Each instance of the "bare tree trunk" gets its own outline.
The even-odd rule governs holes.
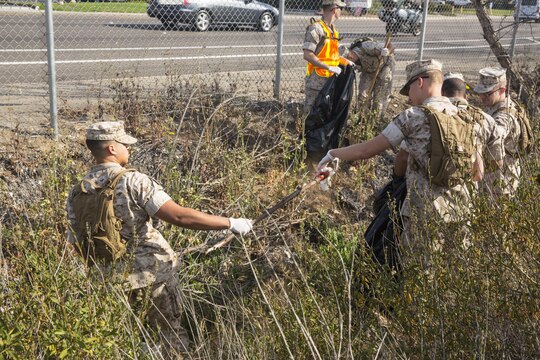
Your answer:
[[[516,70],[507,52],[502,46],[497,35],[494,30],[491,20],[486,11],[484,4],[481,0],[471,0],[476,10],[476,14],[482,27],[484,38],[488,43],[493,53],[496,57],[500,65],[507,70],[507,76],[512,90],[521,95],[521,100],[526,104],[528,104],[528,100],[531,95],[531,91],[521,75]]]

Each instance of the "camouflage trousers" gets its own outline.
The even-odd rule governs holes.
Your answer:
[[[304,110],[304,118],[309,114],[314,103],[320,91],[325,85],[329,78],[321,77],[317,75],[314,71],[310,76],[305,77],[305,98],[303,112]],[[318,163],[326,153],[322,152],[315,152],[317,153],[308,152],[307,157],[307,163],[311,171],[312,171],[315,175]]]
[[[305,77],[305,98],[303,110],[306,117],[311,110],[312,107],[315,102],[317,96],[328,80],[329,78],[322,77],[317,75],[314,70],[310,75]]]
[[[373,104],[371,108],[382,113],[386,111],[391,93],[392,89],[393,75],[393,71],[391,67],[387,66],[383,66],[376,78],[371,95]],[[369,92],[375,73],[362,72],[360,75],[358,91],[364,106],[368,106],[367,101],[369,97]]]
[[[506,155],[504,159],[503,170],[497,170],[493,172],[485,174],[483,186],[483,190],[495,198],[497,198],[503,195],[513,197],[519,184],[519,179],[521,175],[521,170],[519,158]]]
[[[446,222],[441,219],[434,220],[433,217],[423,217],[411,218],[407,216],[402,217],[403,230],[400,236],[401,256],[401,260],[404,267],[414,264],[413,266],[419,266],[429,277],[433,275],[433,269],[441,260],[445,255],[453,251],[459,251],[464,255],[471,246],[470,222],[465,219],[458,222]]]
[[[191,345],[191,341],[186,331],[181,324],[181,320],[183,307],[182,305],[180,287],[176,273],[168,281],[154,284],[152,286],[129,291],[129,301],[136,311],[140,311],[149,328],[159,335],[159,339],[162,355],[167,359],[181,359],[183,354],[189,351]]]

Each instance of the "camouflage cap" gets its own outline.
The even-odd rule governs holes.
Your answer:
[[[433,71],[442,71],[442,63],[437,60],[432,59],[428,60],[416,61],[407,65],[405,70],[406,70],[407,83],[404,85],[400,91],[400,94],[404,95],[408,95],[410,85],[422,75],[422,74]]]
[[[456,79],[461,81],[464,83],[467,90],[470,90],[470,87],[468,83],[466,82],[464,77],[463,74],[459,73],[448,72],[444,74],[444,81],[445,83],[447,80]],[[443,82],[443,87],[444,85],[444,83]]]
[[[105,121],[95,123],[89,126],[86,131],[86,140],[113,140],[126,145],[137,143],[137,139],[125,133],[124,124],[122,121]]]
[[[465,80],[463,74],[459,73],[448,72],[444,74],[444,80],[454,79],[458,79],[464,82],[465,82]]]
[[[336,5],[340,7],[345,7],[346,5],[346,3],[340,0],[322,0],[322,6]]]
[[[370,42],[374,41],[374,39],[370,37],[362,37],[354,40],[349,47],[349,49],[352,49],[356,47],[361,47],[364,42]]]
[[[506,69],[499,67],[488,67],[480,70],[479,71],[480,76],[479,83],[475,86],[474,91],[477,93],[486,93],[506,86]]]

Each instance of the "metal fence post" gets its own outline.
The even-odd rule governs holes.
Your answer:
[[[516,10],[515,11],[514,16],[514,20],[512,38],[509,51],[509,55],[510,59],[512,59],[514,55],[515,47],[517,38],[517,34],[519,26],[519,17],[521,10],[521,0],[517,0]]]
[[[282,62],[283,39],[284,19],[285,0],[280,0],[279,5],[279,15],[277,47],[276,56],[276,69],[274,85],[274,97],[278,100],[280,100],[280,93]]]
[[[423,58],[423,53],[425,38],[426,29],[428,12],[429,0],[423,0],[423,10],[422,27],[420,36],[419,40],[418,51],[418,61],[421,61]]]
[[[50,118],[50,122],[53,132],[54,140],[58,140],[57,104],[56,73],[55,58],[53,18],[52,13],[53,8],[52,5],[52,0],[46,0],[45,4],[46,26],[47,49],[48,67],[48,77]]]

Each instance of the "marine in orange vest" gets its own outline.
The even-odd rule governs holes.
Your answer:
[[[322,0],[322,18],[317,21],[312,20],[312,24],[307,27],[303,47],[304,59],[308,62],[305,83],[305,92],[304,113],[308,114],[314,102],[317,95],[329,78],[335,74],[341,73],[340,64],[345,65],[355,65],[349,60],[340,56],[338,48],[339,44],[339,34],[333,23],[341,16],[342,8],[347,5],[342,1],[338,0]]]

